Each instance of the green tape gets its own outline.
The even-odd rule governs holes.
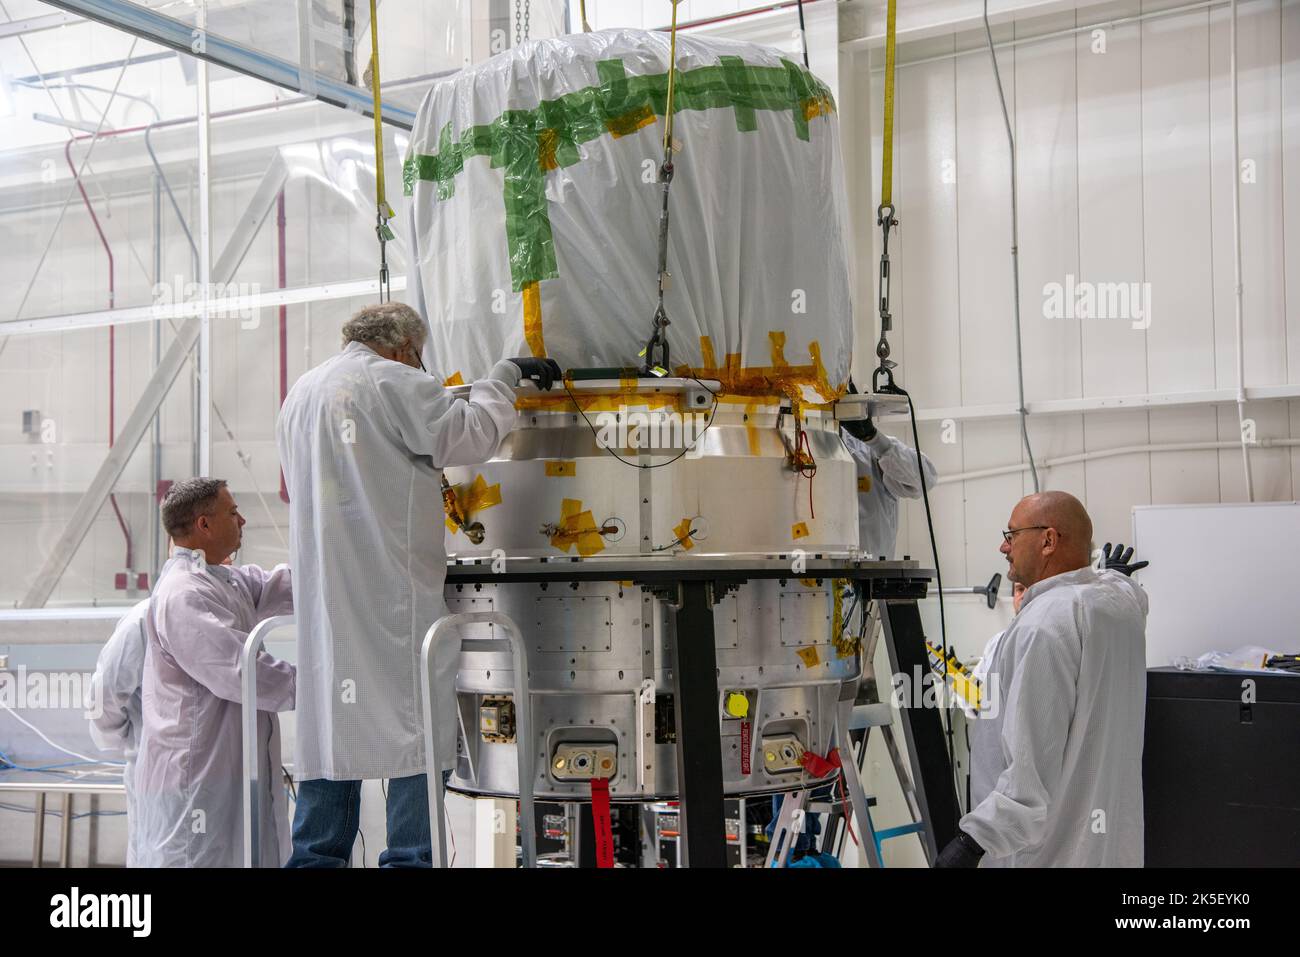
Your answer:
[[[807,141],[809,137],[809,129],[808,120],[804,111],[804,104],[816,97],[816,90],[806,81],[811,75],[806,70],[802,70],[789,60],[782,60],[789,78],[790,84],[794,91],[794,103],[792,112],[796,135],[801,140]]]
[[[597,75],[602,87],[607,87],[626,80],[626,70],[624,62],[620,59],[597,61],[596,65]]]
[[[723,77],[727,87],[727,92],[733,102],[737,129],[741,132],[751,132],[757,129],[756,113],[749,90],[747,68],[742,58],[730,56],[719,57]]]
[[[438,201],[454,195],[454,181],[472,156],[489,156],[491,167],[504,169],[504,201],[513,290],[519,291],[532,282],[558,277],[545,191],[545,173],[552,168],[573,166],[581,159],[580,146],[604,135],[628,135],[650,118],[666,111],[668,73],[629,77],[621,59],[598,61],[595,67],[600,84],[544,101],[533,110],[507,110],[489,124],[473,126],[454,139],[449,122],[439,132],[437,154],[412,153],[403,166],[403,180],[405,195],[412,195],[416,181],[435,182]],[[804,68],[783,58],[779,67],[751,66],[738,57],[721,57],[719,65],[676,72],[674,111],[732,109],[739,132],[757,130],[756,111],[790,112],[797,139],[809,141],[808,110],[815,100],[824,104],[822,111],[835,109],[829,89]]]

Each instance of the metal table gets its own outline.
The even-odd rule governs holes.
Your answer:
[[[42,867],[44,852],[44,829],[47,794],[63,794],[61,811],[59,867],[70,867],[72,804],[73,796],[79,794],[92,795],[125,794],[125,786],[120,776],[104,775],[101,781],[82,779],[72,780],[51,776],[43,772],[24,772],[10,771],[0,781],[0,792],[33,793],[37,794],[34,819],[32,868]]]
[[[917,600],[924,598],[933,572],[912,561],[870,561],[849,556],[791,552],[749,557],[720,555],[619,557],[481,558],[455,560],[448,563],[447,585],[555,582],[628,581],[648,589],[674,609],[677,640],[673,640],[674,701],[681,814],[680,823],[682,861],[689,867],[725,867],[727,859],[713,605],[748,581],[811,578],[852,580],[861,601],[874,600],[883,603],[882,622],[892,669],[917,681],[930,672]],[[939,709],[920,706],[915,697],[902,703],[901,714],[920,810],[927,825],[922,835],[929,859],[955,835],[959,813]]]

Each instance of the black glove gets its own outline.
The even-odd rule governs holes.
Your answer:
[[[521,380],[526,379],[533,381],[540,391],[549,391],[555,381],[562,378],[562,372],[557,362],[553,359],[542,357],[521,357],[508,359],[520,369]]]
[[[1131,546],[1126,550],[1122,543],[1112,548],[1111,543],[1106,543],[1103,550],[1104,567],[1109,570],[1116,570],[1130,577],[1135,572],[1150,565],[1149,561],[1143,561],[1135,563],[1131,562],[1134,550]]]
[[[973,868],[977,866],[980,859],[985,853],[984,849],[971,837],[963,831],[959,830],[957,835],[940,853],[934,865],[937,868]]]
[[[872,420],[869,416],[862,420],[849,421],[842,423],[842,428],[851,435],[860,440],[866,442],[871,441],[877,434],[877,430]]]
[[[869,414],[864,420],[852,421],[842,423],[842,428],[851,435],[864,442],[873,439],[877,432]],[[858,390],[851,376],[847,388],[849,394],[858,394]]]

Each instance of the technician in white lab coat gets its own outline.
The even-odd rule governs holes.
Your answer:
[[[380,866],[430,866],[431,857],[419,673],[420,646],[427,629],[445,613],[443,586],[446,572],[441,468],[484,462],[494,455],[516,420],[514,389],[526,373],[547,389],[560,372],[554,361],[528,358],[500,362],[460,400],[422,369],[420,354],[428,333],[424,322],[408,305],[389,303],[364,309],[343,326],[343,351],[301,377],[288,393],[277,422],[277,443],[290,497],[291,562],[295,576],[300,681],[296,770],[299,784],[290,867],[346,867],[357,832],[362,779],[390,779],[387,810],[388,842]],[[446,699],[437,718],[442,753],[454,762],[457,723],[454,701]],[[453,643],[444,645],[435,665],[441,683],[450,683],[459,655]]]
[[[846,422],[841,425],[842,440],[855,461],[859,534],[859,549],[874,559],[894,558],[898,526],[899,498],[922,498],[921,477],[916,451],[897,439],[879,432],[869,416],[863,420]],[[922,453],[925,489],[932,489],[937,479],[937,472],[930,460]]]
[[[240,546],[244,521],[224,480],[196,478],[174,484],[161,505],[163,525],[176,544],[151,597],[146,622],[147,641],[142,696],[142,734],[135,775],[137,865],[149,867],[232,867],[242,865],[243,806],[240,654],[248,635],[261,619],[292,613],[292,583],[287,565],[268,571],[254,565],[236,566],[223,564]],[[270,792],[260,819],[259,866],[276,868],[287,859],[288,834],[276,712],[292,710],[295,698],[295,667],[264,652],[256,658],[260,752],[259,782]]]
[[[1026,586],[1018,615],[998,639],[981,670],[987,677],[982,703],[989,709],[970,728],[972,809],[959,821],[959,833],[941,852],[935,866],[1142,866],[1143,854],[1142,754],[1145,711],[1145,592],[1121,570],[1096,570],[1090,563],[1092,524],[1082,504],[1067,492],[1051,491],[1025,497],[1013,510],[1001,550],[1009,562],[1008,579]]]
[[[150,601],[146,599],[137,603],[122,617],[109,640],[101,650],[91,684],[90,733],[92,740],[100,750],[121,755],[124,759],[124,781],[127,810],[127,840],[125,862],[127,867],[137,866],[138,811],[135,772],[142,726],[142,684],[147,644],[146,623]]]
[[[1149,566],[1149,561],[1131,562],[1134,550],[1131,546],[1126,552],[1123,544],[1113,547],[1107,542],[1102,556],[1105,568],[1116,571],[1131,577],[1136,571]],[[985,682],[989,667],[1001,638],[1005,634],[1005,630],[996,633],[988,641],[981,655],[970,672],[977,685],[981,685]],[[1026,587],[1022,582],[1015,582],[1012,588],[1013,614],[1019,614]],[[973,709],[967,709],[970,716],[975,717]]]

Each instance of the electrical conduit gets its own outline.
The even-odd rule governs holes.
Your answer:
[[[115,273],[113,252],[71,157],[71,148],[76,138],[70,137],[65,146],[65,158],[79,192],[106,254],[108,262],[108,301],[110,310],[115,308]],[[109,381],[108,409],[109,413],[109,448],[113,447],[115,434],[115,324],[108,327],[109,341],[108,375]],[[129,576],[133,568],[133,543],[131,534],[114,494],[110,493],[109,499],[125,539],[126,549],[125,568]],[[132,586],[128,579],[127,585],[128,589]]]

